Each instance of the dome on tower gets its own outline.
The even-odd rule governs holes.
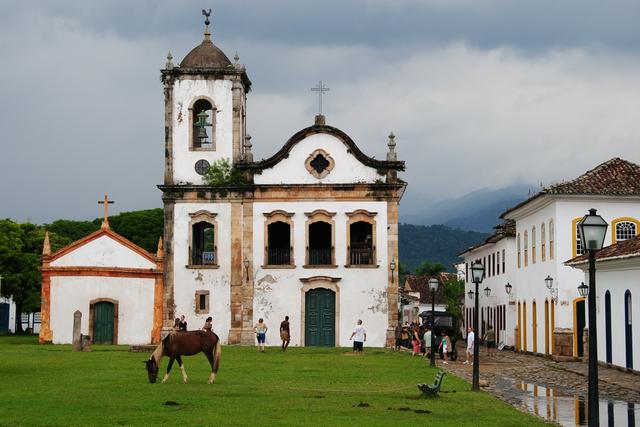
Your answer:
[[[180,68],[225,68],[233,64],[231,62],[227,57],[218,47],[214,45],[205,32],[205,38],[202,43],[191,50],[180,63]]]

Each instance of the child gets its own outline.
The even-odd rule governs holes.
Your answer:
[[[444,361],[443,364],[448,364],[448,354],[451,350],[451,346],[450,339],[447,334],[444,330],[442,333],[442,339],[440,344],[440,348],[442,348]]]
[[[206,321],[203,327],[203,330],[207,332],[212,332],[212,317],[210,316],[208,317],[207,317]]]

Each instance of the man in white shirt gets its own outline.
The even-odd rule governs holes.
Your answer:
[[[469,359],[474,357],[473,356],[475,341],[475,335],[474,331],[472,327],[467,328],[467,340],[466,359],[464,363],[465,364],[470,364]]]
[[[353,351],[358,354],[362,354],[363,350],[363,344],[366,340],[366,333],[365,329],[362,325],[362,320],[359,319],[357,322],[357,325],[350,338],[351,341],[353,338]]]

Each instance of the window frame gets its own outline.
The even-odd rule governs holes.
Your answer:
[[[572,220],[572,252],[573,258],[586,252],[580,247],[581,252],[578,252],[578,241],[581,245],[580,237],[578,233],[578,224],[582,219],[584,217],[577,217]]]
[[[524,267],[527,267],[528,265],[528,230],[525,230],[523,234],[523,238],[524,252],[523,251],[524,257]]]
[[[611,228],[612,244],[614,244],[618,242],[627,239],[621,239],[623,240],[618,239],[617,226],[622,223],[631,223],[635,225],[635,236],[639,235],[640,227],[640,221],[632,217],[620,217],[612,220],[611,224]]]
[[[333,219],[336,214],[335,212],[330,212],[323,209],[318,209],[311,212],[304,212],[307,219],[305,223],[305,263],[302,268],[337,268],[335,260],[335,220]],[[310,235],[309,230],[310,226],[317,222],[323,222],[328,223],[331,227],[331,264],[309,264],[309,253]]]
[[[552,217],[549,221],[549,259],[552,260],[554,259],[554,234],[555,232],[554,221]]]
[[[362,209],[358,209],[352,212],[345,212],[348,218],[346,224],[346,260],[345,267],[350,268],[378,268],[377,257],[377,237],[376,222],[375,218],[378,212],[372,212]],[[372,229],[372,247],[371,262],[368,264],[351,264],[351,255],[350,251],[351,247],[351,225],[358,222],[365,222],[370,224]]]
[[[544,262],[546,259],[546,229],[545,224],[543,221],[541,224],[541,240],[540,238],[541,244],[541,262]]]
[[[216,130],[217,114],[218,110],[213,100],[209,97],[202,95],[193,98],[189,106],[188,111],[189,139],[188,137],[189,145],[189,151],[216,151],[217,147],[216,140]],[[211,106],[211,143],[212,147],[206,148],[198,147],[194,146],[194,136],[193,131],[197,120],[194,114],[194,104],[200,100],[206,100]]]
[[[516,243],[517,247],[517,268],[521,268],[521,235],[519,232],[517,235],[517,239]]]
[[[195,314],[206,314],[210,313],[210,290],[195,290]],[[201,296],[204,296],[205,300],[205,306],[203,309],[199,304]]]
[[[200,210],[193,213],[189,213],[190,220],[189,225],[189,241],[187,259],[188,262],[186,266],[187,268],[200,269],[214,269],[219,268],[218,259],[218,230],[219,230],[216,218],[218,214],[205,210]],[[212,225],[214,229],[214,262],[211,264],[193,264],[193,254],[192,250],[193,246],[193,226],[201,222],[205,222]]]
[[[531,253],[531,257],[532,265],[536,263],[536,237],[536,230],[535,226],[532,226],[531,234],[532,248]]]
[[[283,211],[285,210],[274,210],[274,211],[263,213],[265,217],[264,226],[264,244],[263,263],[262,268],[277,269],[295,268],[294,233],[294,223],[293,219],[294,213]],[[269,264],[268,249],[269,236],[268,231],[268,226],[276,222],[282,222],[288,224],[290,228],[290,241],[289,245],[290,255],[290,260],[289,264]]]

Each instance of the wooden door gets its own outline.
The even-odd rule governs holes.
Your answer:
[[[7,303],[0,303],[0,334],[7,334],[9,331],[9,317],[10,305]]]
[[[575,324],[574,335],[576,354],[577,357],[583,357],[584,353],[583,339],[584,329],[586,325],[585,312],[585,299],[583,298],[574,302],[574,320]]]
[[[335,293],[330,290],[322,288],[317,288],[307,292],[305,296],[305,346],[335,346]]]
[[[114,303],[103,301],[94,304],[93,318],[93,343],[98,344],[113,344],[114,332]]]

